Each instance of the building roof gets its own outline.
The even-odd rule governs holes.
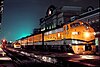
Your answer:
[[[81,11],[82,7],[70,6],[64,6],[60,9],[63,11]]]

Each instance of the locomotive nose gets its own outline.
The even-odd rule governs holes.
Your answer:
[[[93,40],[95,36],[94,30],[93,29],[89,27],[85,27],[85,30],[83,32],[83,36],[86,41],[91,40]]]

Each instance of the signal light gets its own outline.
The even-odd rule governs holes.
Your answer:
[[[6,39],[3,39],[2,42],[7,42]]]
[[[6,40],[3,40],[4,43]]]

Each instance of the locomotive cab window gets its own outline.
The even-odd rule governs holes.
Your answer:
[[[78,22],[76,23],[74,23],[69,26],[72,28],[74,28],[80,26],[80,23]]]
[[[83,26],[89,27],[90,26],[86,23],[82,23]]]

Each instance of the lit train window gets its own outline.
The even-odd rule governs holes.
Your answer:
[[[70,25],[72,29],[73,28],[80,26],[80,23],[78,22],[76,23],[74,23]]]

